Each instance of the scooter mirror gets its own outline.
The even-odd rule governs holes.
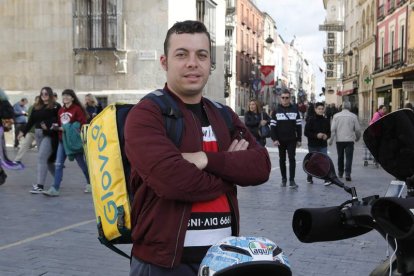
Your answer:
[[[306,173],[313,176],[314,177],[324,179],[329,176],[330,172],[334,169],[332,165],[331,166],[332,162],[328,156],[324,154],[317,152],[309,152],[305,157],[303,161],[303,168]]]
[[[414,174],[414,112],[410,109],[401,109],[388,114],[369,126],[365,131],[363,135],[363,139],[367,147],[377,161],[384,169],[386,171],[398,179],[403,181]]]
[[[310,152],[304,157],[303,164],[303,170],[308,174],[314,177],[330,181],[334,184],[342,188],[353,196],[357,195],[352,188],[347,187],[344,183],[339,180],[337,176],[335,171],[335,167],[331,159],[328,155],[318,152]]]

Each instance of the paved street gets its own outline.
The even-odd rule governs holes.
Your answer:
[[[26,166],[25,171],[8,171],[7,183],[0,187],[0,235],[0,275],[128,275],[130,261],[119,256],[100,244],[97,238],[91,195],[83,193],[84,179],[79,169],[74,162],[66,162],[60,198],[49,198],[42,195],[33,195],[28,192],[35,180],[36,160],[36,150],[31,150],[23,160]],[[378,233],[374,232],[355,238],[336,242],[309,244],[302,244],[295,237],[291,228],[291,221],[294,210],[301,207],[313,207],[338,205],[351,197],[337,186],[325,187],[319,179],[312,185],[306,184],[306,177],[301,168],[301,162],[306,151],[302,149],[297,155],[297,175],[298,191],[280,187],[280,176],[277,152],[273,149],[269,149],[273,167],[270,181],[258,187],[240,188],[239,193],[241,216],[242,234],[268,237],[280,245],[289,257],[294,275],[367,275],[386,256],[386,243]],[[384,194],[387,186],[392,177],[382,170],[371,166],[363,167],[362,159],[363,153],[362,144],[358,142],[354,156],[353,177],[352,185],[356,186],[360,197],[375,194]],[[329,147],[330,153],[336,163],[335,147]],[[9,147],[9,156],[13,158],[15,151]],[[129,246],[123,246],[124,250],[129,250]],[[49,175],[48,184],[52,181]]]

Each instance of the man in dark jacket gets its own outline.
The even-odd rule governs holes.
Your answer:
[[[324,116],[324,104],[321,102],[316,102],[314,109],[314,114],[308,118],[306,122],[304,134],[308,139],[308,148],[309,152],[321,152],[328,155],[328,145],[327,141],[331,135],[330,127],[330,123],[329,119]],[[307,180],[307,184],[313,184],[312,176],[308,175]],[[325,180],[325,185],[329,185],[331,183]]]
[[[209,247],[225,237],[239,234],[239,213],[236,192],[236,184],[241,186],[258,185],[268,180],[270,173],[271,163],[266,149],[257,144],[254,138],[235,113],[229,110],[236,132],[231,134],[221,113],[214,104],[202,97],[202,91],[210,75],[211,63],[210,59],[211,47],[210,37],[204,25],[197,21],[176,22],[169,30],[164,43],[164,54],[160,59],[161,65],[166,72],[167,82],[164,89],[176,102],[183,116],[184,126],[181,145],[177,148],[167,135],[163,117],[158,106],[150,100],[143,100],[130,111],[125,126],[125,150],[131,165],[130,190],[135,194],[132,206],[132,235],[133,243],[130,275],[150,276],[155,275],[197,275],[198,267]],[[240,140],[235,138],[242,136]]]
[[[281,102],[276,110],[272,115],[271,124],[271,138],[275,146],[278,146],[279,152],[279,160],[282,179],[281,187],[285,187],[287,182],[286,165],[286,152],[287,150],[289,161],[289,184],[290,188],[297,188],[298,186],[295,181],[295,177],[296,159],[295,161],[296,148],[301,146],[302,125],[302,121],[299,113],[297,107],[291,104],[291,98],[290,91],[286,89],[282,93],[280,98]]]

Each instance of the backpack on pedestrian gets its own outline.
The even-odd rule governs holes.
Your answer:
[[[130,258],[130,256],[115,246],[115,244],[127,244],[132,243],[131,236],[131,204],[133,196],[128,189],[130,170],[130,165],[124,150],[124,126],[128,114],[134,104],[127,104],[115,103],[109,105],[92,120],[89,125],[84,125],[81,132],[84,146],[84,150],[88,168],[98,231],[98,238],[101,243],[122,256]],[[146,95],[142,100],[149,99],[159,106],[164,119],[164,123],[169,139],[178,147],[181,143],[181,138],[184,128],[184,120],[176,102],[165,90],[156,90]],[[234,129],[231,116],[228,109],[219,103],[212,102],[222,115],[231,133]]]
[[[1,100],[0,103],[0,113],[1,125],[3,128],[5,132],[9,131],[12,129],[14,122],[14,110],[12,106],[8,100]]]

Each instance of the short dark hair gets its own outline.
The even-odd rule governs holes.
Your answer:
[[[204,33],[207,35],[209,42],[209,49],[211,53],[211,40],[209,32],[207,30],[206,26],[201,22],[199,21],[187,20],[185,21],[177,22],[168,30],[164,43],[164,55],[167,56],[169,45],[169,40],[171,35],[175,33],[176,34],[181,34],[186,33],[190,34],[199,33]]]
[[[324,107],[325,106],[323,102],[319,102],[315,103],[314,109],[315,107],[315,109],[320,106]]]
[[[291,93],[289,90],[289,89],[286,88],[282,90],[281,94],[289,94],[290,97]]]

